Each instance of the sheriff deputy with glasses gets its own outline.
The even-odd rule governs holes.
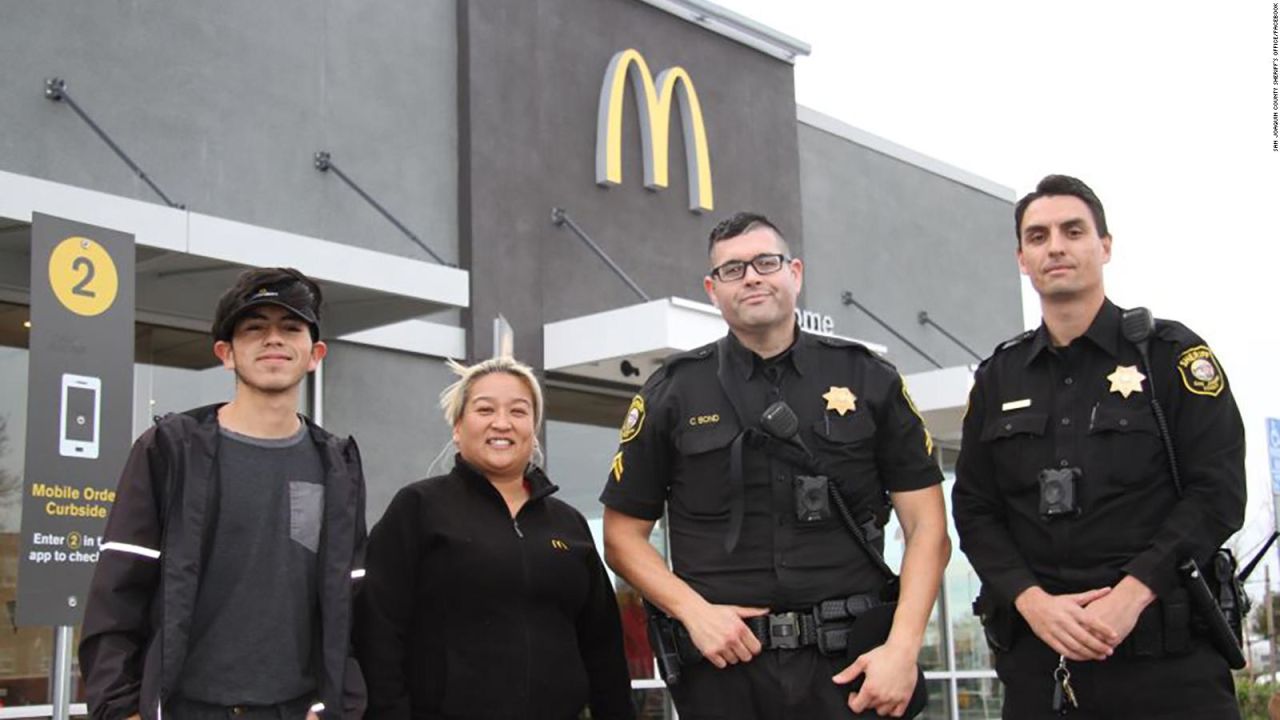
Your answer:
[[[709,236],[710,271],[703,284],[731,330],[718,342],[668,358],[634,399],[623,422],[620,444],[603,491],[606,561],[653,604],[654,629],[675,629],[663,671],[681,718],[835,718],[895,716],[919,712],[924,690],[916,660],[950,551],[939,472],[930,437],[894,368],[858,343],[800,332],[794,316],[804,265],[790,254],[781,232],[761,214],[739,213],[719,224]],[[879,561],[889,507],[898,514],[906,544],[899,583]],[[880,611],[884,632],[869,646],[850,635],[850,615]],[[649,541],[654,523],[668,511],[672,571]],[[896,607],[884,589],[896,583]]]

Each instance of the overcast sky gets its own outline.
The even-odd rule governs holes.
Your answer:
[[[1113,259],[1106,272],[1107,294],[1121,306],[1147,305],[1157,316],[1181,320],[1206,339],[1223,363],[1244,418],[1248,441],[1249,510],[1240,548],[1249,549],[1272,529],[1272,515],[1265,417],[1280,417],[1280,296],[1275,276],[1280,258],[1280,152],[1272,152],[1272,1],[1246,0],[1212,4],[1138,1],[842,2],[815,0],[718,0],[722,6],[812,45],[812,54],[796,61],[796,101],[854,126],[1025,193],[1049,172],[1076,175],[1090,184],[1103,200],[1113,241]],[[1038,305],[1023,281],[1028,323],[1039,323]],[[1010,271],[1014,273],[1012,228],[1009,236],[992,239],[1010,246]]]

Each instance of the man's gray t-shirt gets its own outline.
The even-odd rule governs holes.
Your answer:
[[[314,671],[319,632],[317,555],[324,508],[323,464],[305,424],[293,438],[260,440],[221,428],[217,462],[219,492],[213,539],[202,573],[191,629],[191,641],[179,684],[179,694],[187,699],[220,705],[277,704],[315,692],[317,686]]]

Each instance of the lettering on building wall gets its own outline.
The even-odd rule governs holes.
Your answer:
[[[834,320],[832,316],[812,311],[797,308],[795,311],[797,321],[802,330],[822,334],[830,335],[834,333]]]
[[[654,77],[642,55],[636,49],[626,49],[615,54],[608,65],[601,88],[598,109],[596,149],[596,182],[605,187],[622,184],[621,145],[622,123],[625,90],[629,78],[636,105],[642,145],[645,187],[655,190],[666,188],[669,183],[669,134],[673,98],[678,100],[685,150],[689,189],[689,208],[697,213],[713,210],[714,206],[709,152],[701,107],[693,81],[686,70],[678,66],[669,67]]]

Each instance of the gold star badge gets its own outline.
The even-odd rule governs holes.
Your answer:
[[[1134,366],[1118,366],[1107,378],[1110,382],[1110,392],[1119,392],[1125,399],[1133,392],[1142,392],[1142,382],[1147,378]]]
[[[827,401],[826,410],[836,410],[842,417],[847,412],[851,412],[856,410],[856,398],[849,388],[845,387],[830,386],[829,391],[821,396]]]

